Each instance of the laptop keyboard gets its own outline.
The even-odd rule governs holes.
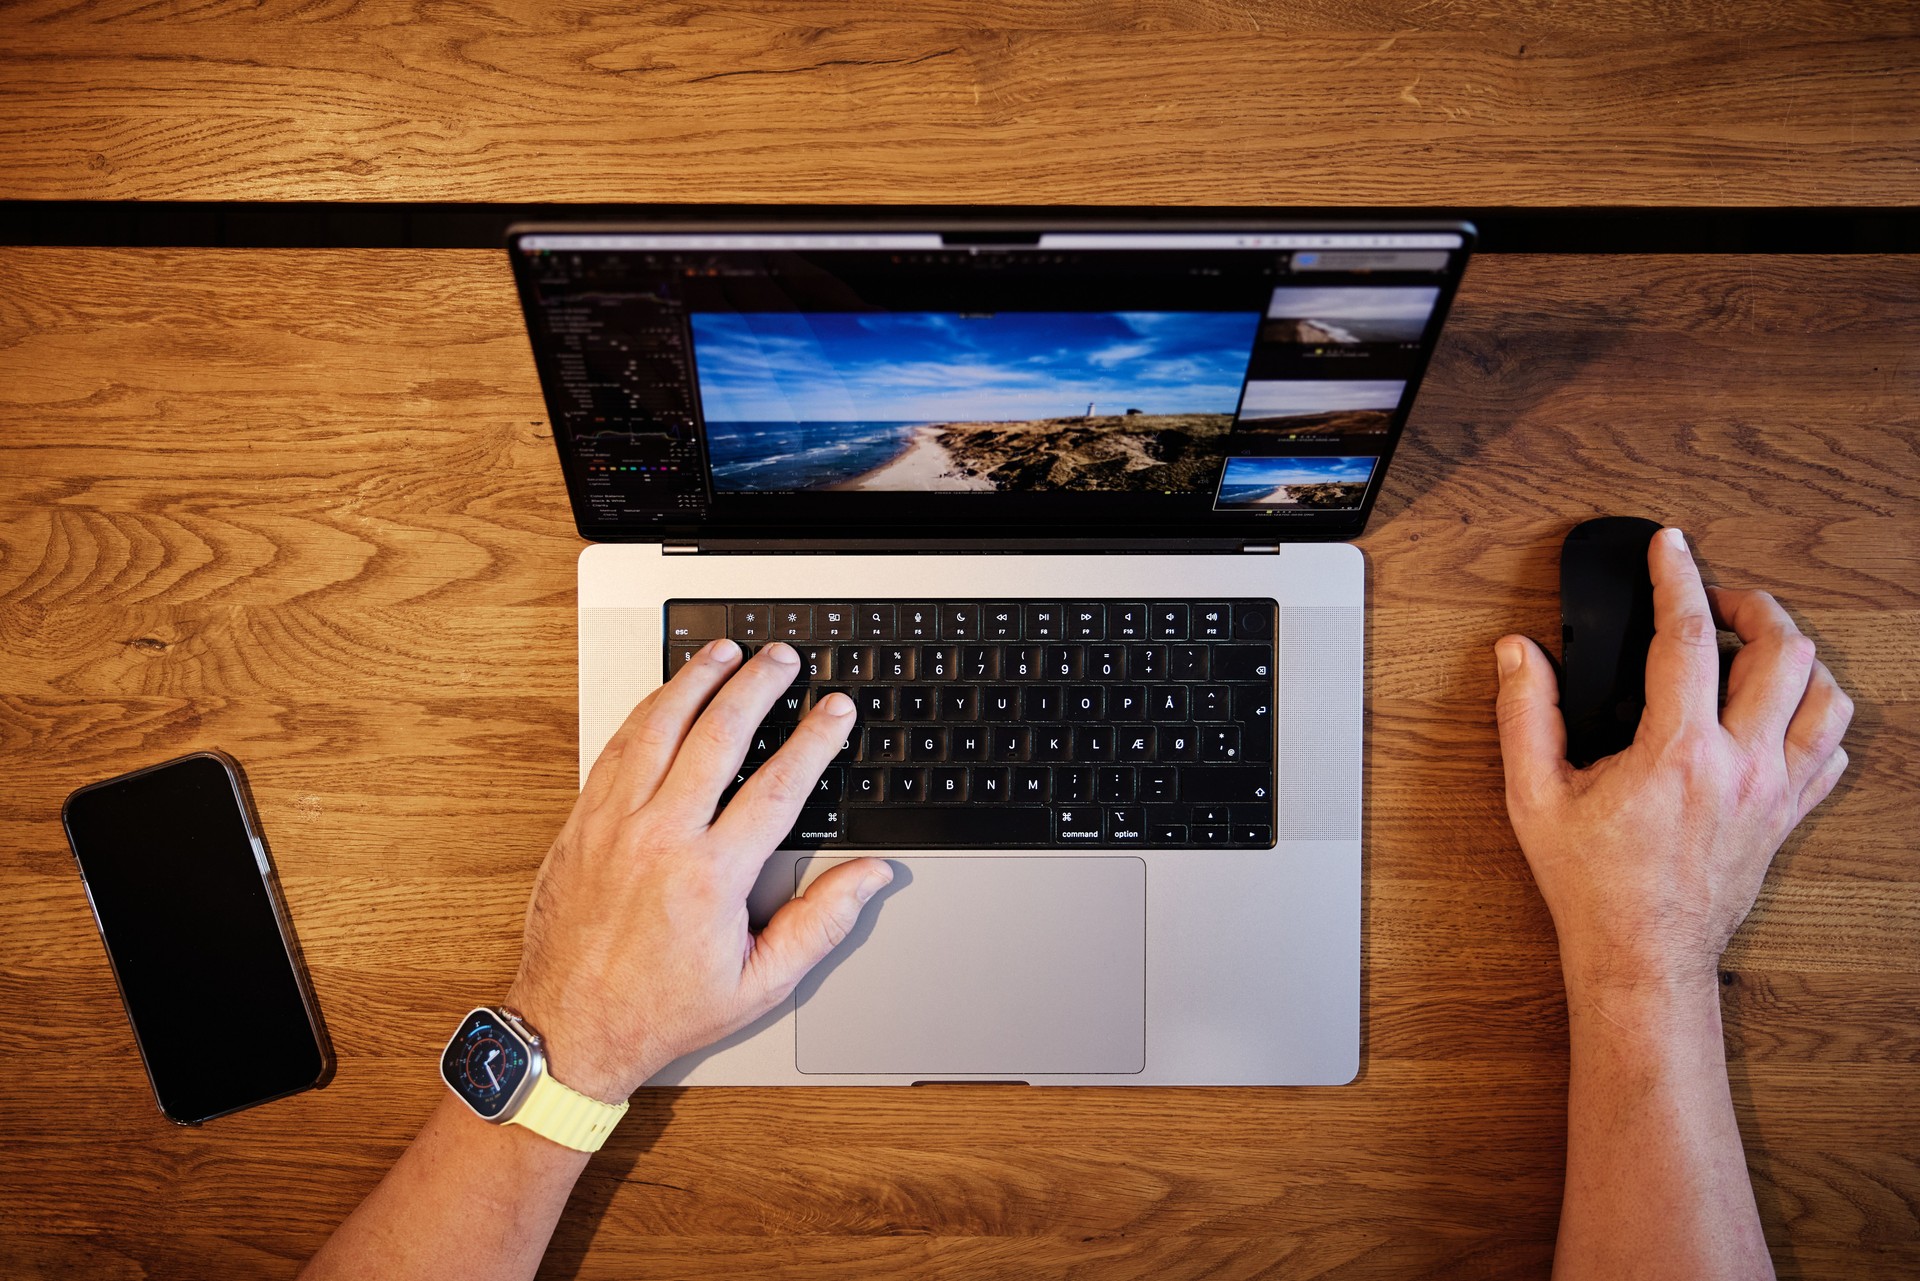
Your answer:
[[[790,643],[802,657],[801,673],[759,728],[727,798],[776,750],[805,711],[831,691],[845,692],[857,706],[856,728],[781,848],[1266,847],[1274,830],[1275,603],[1269,599],[1225,601],[844,603],[677,600],[667,603],[664,675],[669,678],[712,638],[731,637],[749,653],[774,640]]]

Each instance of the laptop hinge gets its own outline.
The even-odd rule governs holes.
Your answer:
[[[699,549],[698,545],[694,543],[665,542],[662,546],[662,555],[676,555],[683,554],[690,555],[698,553]]]
[[[1277,544],[1245,544],[1242,549],[1243,553],[1250,554],[1278,554],[1280,549]]]

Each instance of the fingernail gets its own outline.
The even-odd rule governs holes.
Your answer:
[[[874,894],[891,882],[893,873],[890,865],[882,863],[880,869],[869,872],[856,889],[856,896],[862,904],[869,901]]]
[[[1686,539],[1684,534],[1678,527],[1667,527],[1661,531],[1661,535],[1674,547],[1682,550],[1686,550]]]
[[[836,691],[828,695],[819,705],[830,715],[840,717],[851,715],[855,709],[851,699],[844,694]]]
[[[764,648],[762,653],[784,666],[797,666],[799,662],[798,654],[792,647],[782,642],[776,642]]]
[[[1519,643],[1508,640],[1502,640],[1495,645],[1497,663],[1500,675],[1504,678],[1518,672],[1523,660],[1523,652]]]
[[[709,652],[711,659],[718,663],[729,663],[739,656],[740,650],[738,644],[729,639],[720,639],[711,644]]]

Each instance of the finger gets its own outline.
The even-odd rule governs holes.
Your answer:
[[[823,873],[802,894],[779,908],[758,936],[749,958],[742,984],[758,998],[760,1012],[785,999],[804,976],[846,938],[854,926],[865,903],[894,877],[892,868],[883,858],[867,857],[839,864]]]
[[[1838,686],[1827,667],[1816,659],[1807,687],[1787,726],[1784,737],[1784,748],[1790,787],[1804,788],[1838,748],[1853,716],[1854,703]]]
[[[1720,719],[1729,732],[1751,746],[1780,743],[1788,724],[1807,691],[1814,662],[1814,643],[1799,630],[1785,610],[1765,591],[1712,589],[1707,593],[1715,617],[1720,625],[1735,632],[1743,643],[1729,671],[1727,702]]]
[[[834,692],[811,710],[777,752],[753,774],[713,824],[713,835],[729,857],[735,857],[746,875],[754,875],[793,825],[824,770],[845,747],[856,709],[848,696]]]
[[[1809,780],[1799,795],[1795,825],[1829,795],[1849,764],[1849,758],[1844,749],[1836,748]]]
[[[1558,706],[1559,684],[1543,652],[1528,638],[1511,634],[1496,641],[1495,652],[1500,681],[1496,710],[1509,801],[1533,804],[1548,797],[1570,768],[1566,758],[1566,728]]]
[[[722,793],[743,762],[753,731],[759,726],[781,692],[789,686],[799,671],[799,657],[790,646],[777,642],[765,647],[735,673],[708,703],[686,735],[657,793],[659,800],[683,808],[701,822],[709,821]]]
[[[1718,648],[1717,631],[1697,569],[1680,530],[1668,526],[1652,538],[1648,554],[1653,588],[1655,632],[1646,661],[1646,707],[1641,729],[1670,737],[1688,728],[1718,727]]]
[[[700,711],[738,666],[741,650],[735,642],[721,638],[705,645],[675,676],[641,701],[609,740],[591,770],[582,792],[593,800],[618,794],[629,808],[638,808],[652,798]]]

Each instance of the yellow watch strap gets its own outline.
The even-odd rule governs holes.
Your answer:
[[[590,1153],[598,1151],[629,1108],[629,1103],[608,1104],[581,1094],[543,1073],[537,1078],[525,1100],[505,1124],[521,1125],[546,1138],[574,1150]]]

